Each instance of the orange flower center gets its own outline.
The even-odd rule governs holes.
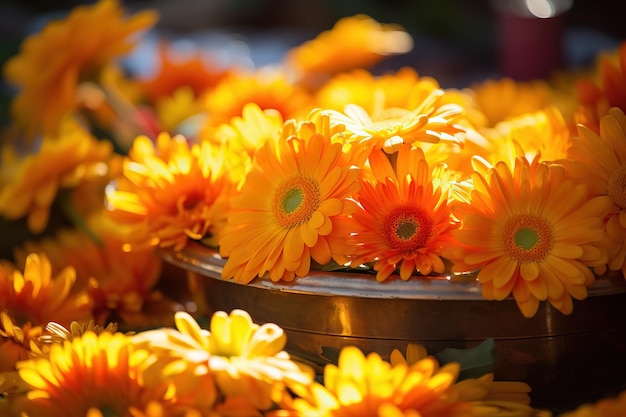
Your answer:
[[[548,222],[539,217],[530,215],[520,215],[510,219],[506,224],[502,239],[505,254],[511,258],[521,262],[538,262],[544,259],[551,249],[553,241],[552,234],[552,230]]]
[[[430,236],[432,229],[432,221],[426,212],[420,208],[412,207],[400,207],[391,211],[384,222],[383,229],[384,238],[388,246],[391,248],[407,252],[415,251],[424,246]]]
[[[626,208],[626,165],[622,165],[611,174],[608,181],[607,194],[613,201],[617,205],[622,209]]]
[[[284,228],[289,228],[300,224],[309,220],[319,205],[320,198],[319,193],[318,184],[312,179],[299,176],[294,176],[285,182],[276,192],[273,207],[274,214],[278,224]]]

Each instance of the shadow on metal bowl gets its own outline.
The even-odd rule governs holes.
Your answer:
[[[423,344],[431,355],[449,348],[465,349],[474,347],[489,338],[495,339],[495,364],[493,370],[496,380],[514,380],[527,382],[532,388],[531,397],[533,406],[553,410],[568,410],[583,403],[614,395],[626,388],[626,281],[621,276],[599,277],[584,301],[575,301],[573,314],[566,316],[544,301],[533,318],[524,318],[512,298],[501,301],[487,301],[482,297],[479,284],[474,279],[418,278],[405,281],[395,278],[380,284],[374,276],[366,273],[312,271],[310,275],[290,283],[278,283],[257,279],[247,285],[221,279],[221,270],[225,262],[216,251],[198,244],[191,244],[180,252],[164,251],[160,253],[166,261],[186,271],[210,313],[220,310],[227,311],[237,308],[247,310],[256,323],[274,322],[284,329],[288,338],[286,351],[315,365],[320,371],[329,360],[327,352],[337,351],[345,346],[354,345],[366,352],[376,352],[387,359],[394,348],[404,352],[409,343]]]

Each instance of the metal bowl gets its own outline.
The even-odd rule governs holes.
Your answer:
[[[308,276],[291,283],[277,283],[258,279],[248,284],[241,284],[220,278],[224,261],[216,251],[198,244],[190,244],[181,252],[166,251],[162,253],[165,260],[189,272],[194,285],[211,312],[239,308],[248,311],[256,323],[274,322],[284,329],[288,336],[287,352],[321,367],[330,360],[329,355],[348,345],[358,346],[365,352],[377,352],[386,359],[394,348],[404,352],[409,343],[423,344],[431,355],[449,348],[471,348],[490,338],[495,339],[495,365],[493,369],[497,380],[526,381],[532,388],[531,396],[534,406],[553,410],[568,409],[583,402],[594,401],[626,388],[626,281],[621,276],[599,277],[595,285],[589,289],[589,298],[575,303],[572,315],[564,315],[544,301],[533,318],[524,318],[512,297],[502,301],[487,301],[482,297],[480,287],[475,279],[440,277],[416,278],[405,282],[396,277],[382,283],[375,280],[375,276],[365,273],[312,271]]]

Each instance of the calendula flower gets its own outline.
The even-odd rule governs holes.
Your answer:
[[[463,117],[463,111],[461,107],[451,103],[440,105],[437,100],[445,93],[440,89],[427,90],[418,90],[421,95],[413,107],[383,107],[371,114],[361,107],[355,104],[347,104],[343,113],[328,109],[324,113],[330,115],[332,125],[343,125],[349,134],[347,140],[371,149],[383,149],[388,153],[393,153],[403,144],[436,143],[443,141],[458,143],[462,140],[456,135],[464,132],[465,128],[457,123]]]
[[[206,239],[210,242],[216,242],[218,234],[226,223],[227,198],[232,185],[225,172],[227,156],[226,149],[216,147],[206,142],[190,145],[183,135],[171,136],[164,132],[159,135],[155,144],[145,136],[137,137],[124,166],[124,176],[119,180],[117,189],[110,189],[107,193],[107,204],[114,219],[122,224],[133,226],[132,235],[128,235],[130,247],[144,248],[152,246],[171,247],[175,250],[181,250],[189,241]]]
[[[7,61],[4,67],[4,75],[7,81],[19,89],[19,93],[10,106],[16,123],[32,138],[37,134],[56,135],[59,124],[64,118],[75,111],[77,104],[76,91],[79,83],[94,75],[104,66],[132,49],[135,44],[134,35],[149,28],[156,22],[157,16],[154,11],[146,10],[127,18],[118,1],[114,0],[101,0],[94,5],[77,7],[65,18],[49,22],[41,31],[27,38],[22,44],[20,53]]]
[[[326,130],[318,132],[312,123],[305,123],[292,135],[283,140],[268,140],[255,154],[251,168],[237,194],[233,197],[228,215],[228,223],[219,239],[220,254],[228,258],[222,273],[222,277],[246,283],[257,277],[268,275],[274,281],[284,280],[291,281],[297,276],[303,277],[309,272],[312,259],[321,264],[330,262],[332,255],[331,239],[337,220],[355,208],[349,199],[359,186],[357,182],[358,171],[353,168],[354,158],[350,153],[344,153],[342,143],[332,141],[327,117],[320,117],[319,126],[326,126]],[[290,131],[290,127],[286,126],[285,130]]]
[[[61,125],[58,136],[44,136],[38,151],[24,157],[11,171],[12,176],[8,178],[0,191],[0,215],[10,220],[14,220],[26,217],[29,230],[36,234],[42,233],[48,225],[51,207],[60,191],[74,189],[84,182],[98,181],[109,174],[109,163],[113,156],[112,142],[99,140],[92,136],[89,131],[77,123],[68,119]]]
[[[253,322],[249,314],[242,310],[234,310],[229,314],[222,311],[215,312],[211,318],[209,330],[203,329],[186,311],[174,313],[177,330],[165,329],[145,332],[134,337],[136,343],[167,351],[170,356],[181,358],[186,364],[178,363],[177,367],[201,368],[192,373],[208,372],[213,376],[222,395],[235,402],[220,405],[222,411],[238,405],[247,410],[267,410],[273,403],[276,397],[285,386],[307,385],[312,382],[313,374],[312,370],[293,361],[284,350],[286,336],[283,330],[275,324],[270,323],[259,325]]]
[[[364,13],[339,19],[331,29],[320,33],[315,38],[300,45],[288,51],[285,60],[285,65],[302,78],[314,77],[320,74],[331,74],[360,67],[368,67],[378,62],[387,56],[409,52],[413,46],[412,38],[401,26],[392,24],[381,24]]]
[[[0,309],[6,311],[13,317],[19,318],[18,327],[30,322],[35,326],[43,326],[50,321],[55,321],[62,324],[67,325],[73,320],[91,319],[91,302],[86,293],[82,292],[73,292],[73,288],[76,278],[73,266],[68,266],[56,275],[52,275],[50,262],[45,254],[30,253],[26,259],[23,273],[18,268],[8,273],[0,266]]]
[[[450,249],[455,271],[472,271],[479,268],[478,277],[485,299],[502,300],[512,294],[524,316],[533,317],[541,301],[547,300],[557,309],[565,314],[571,313],[573,308],[572,297],[580,300],[587,297],[587,289],[596,279],[589,267],[605,263],[608,255],[599,247],[605,236],[603,220],[611,208],[611,201],[607,196],[592,197],[584,184],[568,179],[562,166],[518,158],[513,169],[502,161],[482,172],[476,171],[472,177],[473,186],[468,203],[455,206],[454,213],[461,221],[461,228],[453,232],[462,245]]]
[[[458,225],[452,218],[451,208],[448,203],[450,183],[446,183],[444,178],[434,179],[422,151],[409,145],[403,145],[398,152],[394,168],[383,150],[373,151],[369,158],[373,180],[366,178],[361,180],[361,189],[357,197],[361,209],[353,214],[354,227],[350,227],[352,234],[348,239],[349,244],[345,251],[354,255],[353,264],[374,263],[373,269],[377,272],[376,279],[383,282],[398,268],[401,279],[407,280],[416,272],[425,275],[444,272],[444,263],[441,257],[441,249],[455,243],[452,232]]]
[[[103,332],[99,334],[89,331],[80,337],[65,341],[61,344],[53,344],[50,348],[49,356],[18,362],[17,369],[20,376],[30,389],[25,398],[17,400],[17,408],[29,416],[85,417],[92,407],[106,414],[129,415],[131,407],[141,409],[145,408],[150,402],[156,401],[170,409],[175,406],[175,390],[160,378],[149,371],[155,360],[149,351],[135,347],[129,336],[119,333]]]
[[[559,414],[559,417],[618,417],[626,414],[626,390],[613,397],[609,397],[601,399],[594,403],[586,403],[571,411]]]
[[[579,134],[568,154],[569,158],[559,161],[566,167],[568,174],[575,180],[585,183],[593,196],[606,196],[612,200],[612,207],[606,219],[606,227],[608,238],[605,242],[609,251],[609,258],[606,266],[611,270],[616,271],[620,270],[626,275],[626,193],[624,187],[626,179],[626,117],[621,109],[613,108],[602,118],[598,134],[587,126],[579,125],[578,130]],[[599,268],[598,272],[602,273],[604,268]]]
[[[329,364],[325,366],[323,385],[316,383],[301,392],[297,391],[299,398],[294,398],[288,408],[296,412],[292,415],[313,416],[439,416],[443,415],[450,416],[472,415],[467,404],[459,401],[455,385],[459,370],[458,364],[450,364],[440,367],[434,358],[428,357],[410,366],[402,364],[394,366],[384,360],[376,353],[371,353],[366,356],[356,347],[348,346],[341,349],[337,365]]]
[[[475,105],[484,115],[486,119],[486,126],[477,127],[493,127],[498,123],[513,117],[541,110],[553,104],[551,86],[544,80],[518,81],[508,78],[500,79],[488,79],[480,83],[472,85],[470,90],[473,96]]]

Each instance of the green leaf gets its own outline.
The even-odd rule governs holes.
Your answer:
[[[464,349],[447,348],[435,355],[441,365],[453,362],[459,363],[461,368],[459,376],[459,380],[470,378],[477,378],[488,373],[493,372],[495,365],[495,342],[494,338],[489,338],[475,347]]]

